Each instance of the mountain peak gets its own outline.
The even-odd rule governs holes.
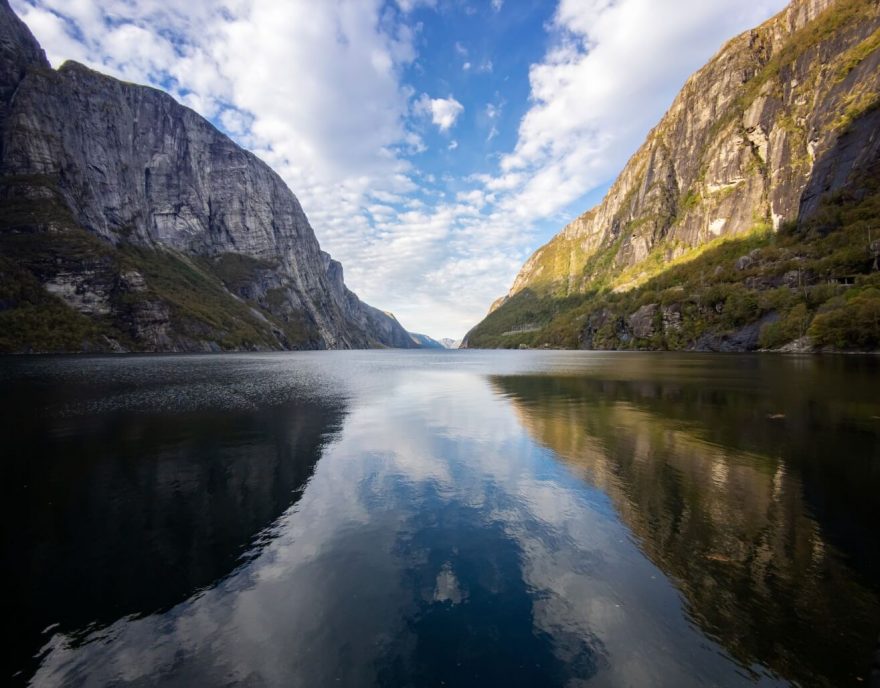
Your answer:
[[[210,123],[163,91],[121,81],[71,61],[52,71],[41,47],[4,0],[0,0],[0,289],[5,295],[0,350],[12,351],[277,349],[413,347],[414,343],[396,319],[364,303],[344,285],[342,266],[322,251],[299,201],[277,173]]]
[[[602,294],[627,294],[643,288],[673,266],[697,259],[707,248],[734,241],[744,244],[757,235],[768,236],[795,223],[803,225],[829,195],[849,188],[862,199],[867,192],[863,188],[880,150],[877,132],[880,101],[880,5],[874,0],[798,0],[764,24],[729,41],[713,59],[689,79],[669,109],[625,167],[600,204],[573,221],[525,262],[509,293],[467,337],[468,344],[501,346],[545,342],[546,328],[583,298],[582,312],[606,300]],[[591,343],[573,333],[578,321],[570,314],[553,336],[566,336],[567,345]],[[634,345],[639,339],[629,326],[616,328],[625,339],[615,336],[614,342]],[[757,346],[758,326],[747,346]],[[671,292],[665,298],[680,304]],[[650,317],[659,317],[659,306]]]
[[[50,68],[49,63],[44,52],[31,32],[12,10],[7,0],[0,0],[0,128],[5,120],[10,102],[18,86],[28,69],[32,67]]]

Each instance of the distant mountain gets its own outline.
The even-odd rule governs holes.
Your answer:
[[[461,340],[453,340],[448,338],[444,338],[438,341],[447,349],[458,349],[461,344]]]
[[[594,349],[684,349],[707,350],[792,349],[877,349],[880,345],[880,4],[875,0],[796,0],[776,17],[730,41],[706,66],[689,79],[665,116],[628,163],[601,204],[573,221],[525,263],[508,295],[495,303],[487,317],[466,336],[465,347],[560,347]]]
[[[440,342],[424,334],[412,333],[408,333],[414,343],[420,348],[437,349],[442,349],[447,348]]]
[[[12,11],[6,0],[0,2],[0,351],[159,351],[411,347],[416,345],[394,317],[363,303],[344,284],[342,266],[321,249],[297,198],[268,166],[233,142],[204,119],[159,90],[117,81],[71,61],[54,71],[31,33]]]

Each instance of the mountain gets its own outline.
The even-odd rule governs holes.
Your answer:
[[[427,335],[415,333],[408,333],[413,341],[419,348],[436,349],[443,349],[445,348],[443,344]]]
[[[119,81],[70,61],[53,71],[37,41],[4,0],[0,0],[0,293],[0,351],[161,351],[413,347],[412,339],[396,319],[360,301],[344,284],[342,266],[321,250],[300,203],[276,173],[205,120],[161,91]]]
[[[440,341],[444,348],[449,349],[459,349],[461,342],[461,340],[455,340],[447,338],[442,338]]]
[[[574,220],[525,263],[510,291],[466,337],[466,347],[558,347],[596,349],[690,349],[703,350],[798,349],[876,349],[880,344],[880,134],[880,4],[875,0],[796,0],[777,16],[728,42],[708,64],[689,79],[665,116],[625,167],[600,205]]]

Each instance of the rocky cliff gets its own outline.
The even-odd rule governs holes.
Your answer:
[[[414,342],[394,318],[363,303],[344,285],[342,266],[321,250],[300,203],[277,174],[198,115],[161,91],[118,81],[70,61],[54,71],[26,26],[13,14],[6,0],[0,0],[0,309],[0,350],[181,350],[412,347]]]
[[[782,287],[808,289],[865,274],[867,281],[842,286],[871,286],[871,240],[842,231],[849,251],[861,250],[864,260],[808,271],[807,262],[822,250],[810,242],[826,240],[830,230],[849,230],[850,221],[810,226],[831,205],[842,203],[859,216],[874,213],[880,141],[880,50],[880,4],[875,0],[794,0],[787,9],[761,26],[729,41],[712,61],[689,79],[665,116],[630,160],[600,205],[573,221],[526,262],[508,295],[495,303],[489,316],[468,337],[469,346],[549,345],[594,348],[725,348],[755,348],[762,328],[787,315],[794,304],[760,306],[742,322],[712,322],[712,309],[722,315],[727,299],[692,304],[680,294],[658,294],[664,272],[691,263],[703,276],[695,281],[681,268],[671,287],[682,287],[691,295],[715,284],[744,285],[749,276],[758,279],[747,289],[755,293]],[[806,304],[810,322],[826,301],[839,293]],[[726,274],[745,253],[758,250],[731,275]],[[800,268],[799,272],[794,285],[786,283],[785,275]],[[705,325],[679,337],[697,319]],[[785,249],[785,256],[773,255],[769,248]],[[753,330],[737,339],[739,330],[747,326]]]

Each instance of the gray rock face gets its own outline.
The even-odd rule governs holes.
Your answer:
[[[658,304],[648,304],[641,307],[628,317],[628,322],[631,330],[634,336],[640,339],[648,339],[655,335],[655,321],[658,310]]]
[[[744,326],[735,331],[721,335],[709,334],[703,336],[692,346],[693,350],[707,352],[730,352],[753,351],[759,349],[759,340],[761,328],[766,325],[774,323],[779,318],[774,314],[769,314],[759,320]]]
[[[243,150],[204,119],[159,90],[122,82],[69,61],[57,71],[50,69],[41,49],[4,0],[0,0],[0,198],[12,203],[47,204],[59,209],[58,217],[40,216],[14,225],[15,232],[47,232],[75,225],[98,237],[120,255],[133,249],[164,253],[202,269],[236,256],[250,268],[231,281],[224,272],[218,301],[252,309],[252,316],[240,315],[265,336],[258,348],[289,348],[291,339],[280,334],[279,327],[300,328],[299,346],[309,348],[411,347],[415,345],[395,318],[361,302],[344,284],[342,266],[321,250],[300,203],[277,174],[248,151]],[[88,275],[50,275],[42,279],[50,292],[84,315],[122,319],[122,296],[155,287],[156,277],[120,272],[118,265],[107,270],[108,292],[90,289]],[[162,318],[170,305],[154,299],[141,316],[147,324],[130,331],[134,340],[150,349],[202,348],[215,334],[176,336],[174,318]]]

